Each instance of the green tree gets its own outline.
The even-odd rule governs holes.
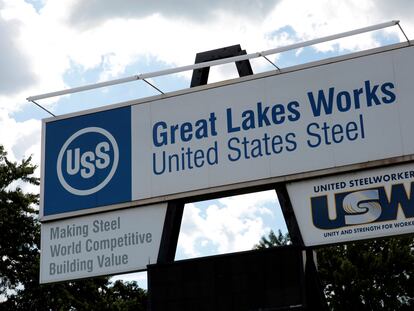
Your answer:
[[[31,158],[24,160],[19,164],[8,161],[3,146],[0,146],[0,229],[1,233],[0,248],[0,295],[7,295],[7,290],[13,290],[26,279],[26,271],[33,269],[33,259],[38,255],[39,235],[39,226],[36,221],[36,212],[35,207],[38,202],[38,194],[24,193],[19,186],[13,186],[18,182],[26,182],[35,185],[39,185],[39,180],[32,176],[36,167],[31,164]]]
[[[89,310],[102,310],[115,311],[128,310],[145,311],[146,307],[147,295],[146,291],[139,287],[136,282],[125,282],[117,281],[112,285],[107,277],[99,277],[69,282],[43,285],[33,284],[33,286],[20,291],[8,299],[4,306],[9,310]]]
[[[414,238],[410,236],[403,236],[365,241],[332,246],[322,247],[317,250],[318,273],[324,288],[324,292],[330,309],[339,311],[344,310],[413,310],[414,304]],[[285,245],[290,241],[288,233],[284,235],[279,231],[277,237],[272,230],[268,237],[263,236],[255,248],[264,248]]]
[[[288,233],[283,234],[279,228],[277,237],[273,230],[271,230],[268,236],[269,237],[263,236],[262,236],[259,242],[259,243],[254,246],[255,249],[259,249],[272,247],[279,246],[288,245],[292,242],[290,242],[290,238]]]
[[[317,251],[319,272],[324,288],[325,295],[332,310],[348,310],[352,307],[358,310],[413,310],[414,304],[414,239],[411,236],[372,240],[368,241],[321,248]]]
[[[136,282],[124,283],[120,281],[116,281],[114,285],[109,288],[109,293],[107,296],[107,303],[112,306],[112,310],[135,310],[142,311],[146,310],[147,295],[146,291],[140,288]]]
[[[37,207],[39,195],[31,193],[25,193],[19,185],[26,183],[39,186],[39,179],[32,176],[36,168],[31,162],[31,157],[16,164],[9,161],[3,147],[0,144],[0,230],[1,234],[0,245],[0,310],[139,310],[146,310],[146,291],[140,288],[136,282],[125,283],[118,281],[112,284],[107,277],[100,277],[76,281],[42,285],[39,284],[39,266],[40,226]]]

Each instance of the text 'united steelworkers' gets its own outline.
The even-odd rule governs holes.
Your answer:
[[[220,159],[225,159],[231,163],[241,160],[277,156],[278,154],[295,152],[298,148],[298,137],[305,137],[305,148],[314,148],[366,139],[367,134],[364,125],[364,115],[360,112],[353,120],[342,123],[318,122],[318,118],[368,108],[374,109],[379,106],[392,104],[396,102],[395,86],[393,82],[376,83],[366,80],[360,88],[349,90],[342,90],[332,87],[314,92],[310,91],[306,93],[307,102],[300,102],[296,99],[286,103],[279,103],[275,104],[258,102],[252,106],[255,108],[236,113],[232,108],[225,109],[225,116],[219,116],[226,121],[226,133],[219,133],[217,123],[218,115],[214,112],[210,112],[205,118],[183,122],[179,124],[170,124],[162,120],[156,121],[152,127],[152,144],[156,149],[152,156],[152,170],[155,175],[159,175],[209,166],[217,165]],[[300,121],[302,116],[301,110],[304,105],[309,106],[314,120],[305,124],[304,133],[288,131],[283,132],[283,125]],[[225,150],[220,150],[217,140],[201,148],[195,148],[188,145],[193,142],[205,140],[211,137],[216,137],[222,134],[228,136]],[[253,130],[262,128],[274,132],[274,127],[280,127],[277,135],[270,134],[263,130],[258,137],[247,137]],[[168,152],[168,146],[183,144],[178,152]],[[220,154],[222,152],[226,153],[224,157]]]

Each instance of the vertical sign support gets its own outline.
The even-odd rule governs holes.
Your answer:
[[[293,211],[292,205],[288,195],[287,189],[285,184],[276,184],[275,189],[281,208],[285,220],[292,244],[297,246],[304,247],[304,243],[301,235],[297,221]]]
[[[325,310],[327,305],[324,296],[321,284],[314,259],[314,253],[313,249],[309,248],[305,250],[305,254],[306,261],[304,269],[305,275],[305,283],[306,303],[310,308],[314,307],[320,310]],[[298,247],[305,248],[302,236],[299,229],[298,223],[293,210],[291,201],[288,194],[286,184],[282,183],[275,185],[275,190],[277,194],[279,201],[286,223],[289,234],[293,245],[300,246]]]
[[[167,210],[162,234],[159,253],[157,263],[170,263],[174,261],[177,245],[182,218],[185,203],[181,200],[176,200],[174,201],[169,201],[167,206]]]
[[[160,263],[169,263],[174,261],[183,213],[185,202],[182,200],[174,200],[168,202],[167,211],[162,236],[159,254],[157,262]],[[246,50],[242,50],[240,44],[198,53],[196,55],[195,64],[199,63],[222,59],[242,55],[247,55]],[[190,87],[195,87],[207,84],[210,67],[206,67],[193,71]],[[249,60],[245,60],[235,62],[238,73],[240,77],[252,75],[253,73]]]

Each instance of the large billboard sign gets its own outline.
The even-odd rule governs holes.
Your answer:
[[[166,202],[146,207],[128,209],[78,217],[42,223],[41,230],[41,242],[40,283],[46,283],[103,275],[124,273],[133,271],[144,270],[148,264],[157,262],[166,211]]]
[[[45,120],[43,124],[43,178],[41,208],[41,219],[47,220],[110,209],[160,202],[175,198],[259,185],[294,178],[295,174],[307,173],[322,174],[325,170],[356,165],[370,161],[414,155],[413,125],[412,118],[414,114],[412,76],[414,69],[414,47],[401,45],[389,47],[310,64],[285,70],[178,92],[81,113]]]
[[[328,244],[410,233],[414,233],[414,163],[332,176],[296,182],[288,184],[288,191],[305,246]]]

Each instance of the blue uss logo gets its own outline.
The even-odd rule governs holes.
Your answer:
[[[61,148],[58,155],[56,168],[59,181],[63,188],[74,195],[83,196],[89,195],[98,192],[108,184],[114,175],[117,169],[119,160],[119,150],[117,142],[111,133],[104,129],[99,127],[87,127],[76,132],[67,139]]]
[[[388,196],[384,187],[379,187],[356,191],[337,193],[334,196],[336,215],[336,219],[330,219],[328,211],[328,200],[326,195],[311,198],[311,207],[313,224],[320,229],[335,229],[355,225],[388,221],[397,219],[397,214],[400,207],[406,218],[414,218],[414,182],[410,183],[410,192],[405,190],[404,184],[398,184],[392,185],[390,195]]]

